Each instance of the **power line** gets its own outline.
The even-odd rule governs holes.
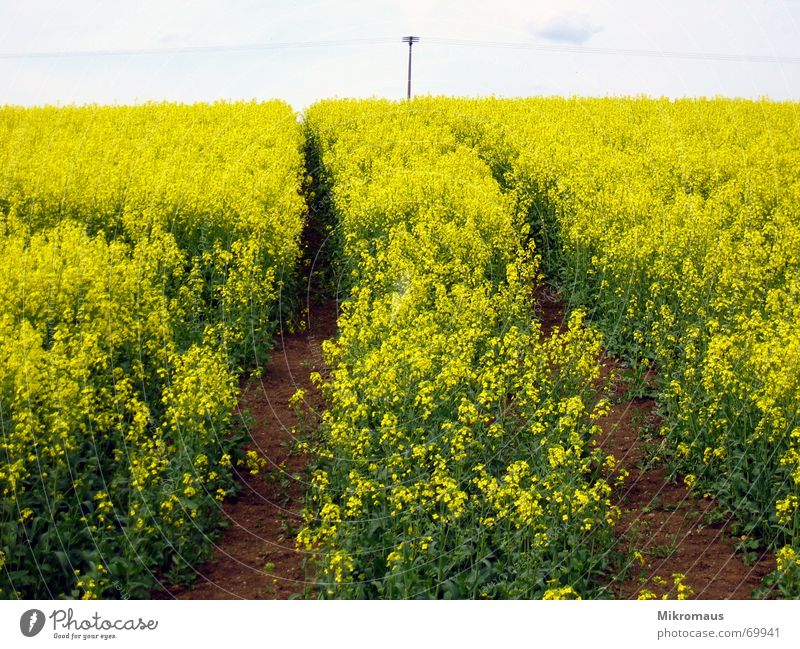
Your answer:
[[[758,55],[742,55],[718,53],[691,52],[681,51],[608,48],[516,42],[484,41],[439,38],[425,38],[427,44],[454,46],[481,47],[546,51],[583,54],[631,56],[653,58],[672,58],[692,60],[706,60],[735,62],[795,64],[800,62],[800,57],[789,57]]]
[[[0,59],[72,58],[76,57],[160,55],[249,51],[312,48],[370,45],[393,43],[397,42],[395,38],[365,38],[360,39],[305,41],[265,43],[258,43],[239,45],[219,45],[152,48],[122,49],[50,51],[36,52],[0,52]]]
[[[259,43],[236,45],[219,45],[154,48],[20,52],[0,52],[0,60],[117,56],[168,55],[248,51],[382,45],[397,42],[395,37],[353,39]],[[658,50],[607,48],[522,42],[489,41],[425,37],[425,42],[430,45],[510,49],[597,55],[629,56],[651,58],[663,58],[731,62],[789,64],[800,64],[800,57],[792,57]]]

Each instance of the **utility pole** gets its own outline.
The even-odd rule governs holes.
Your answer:
[[[411,98],[411,77],[412,55],[412,48],[413,44],[419,42],[420,38],[415,36],[406,36],[401,40],[405,43],[408,43],[409,47],[408,67],[407,88],[407,99],[410,100]]]

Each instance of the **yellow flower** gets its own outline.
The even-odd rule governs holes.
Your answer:
[[[548,588],[543,595],[542,600],[580,600],[581,598],[575,590],[570,586],[563,586],[565,587]]]
[[[793,568],[800,567],[800,559],[793,547],[787,545],[779,549],[776,554],[777,570],[780,572],[786,572]]]
[[[795,512],[798,507],[798,496],[792,494],[776,502],[776,514],[778,518],[778,522],[782,525],[788,525],[791,521]]]

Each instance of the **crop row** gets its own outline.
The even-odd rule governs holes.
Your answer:
[[[0,427],[0,597],[139,597],[147,594],[157,576],[182,577],[208,552],[208,537],[219,517],[219,502],[234,488],[230,470],[238,446],[232,422],[242,369],[257,364],[269,346],[299,254],[299,237],[303,222],[301,133],[290,107],[276,102],[183,106],[151,103],[140,107],[0,109]]]
[[[540,266],[512,197],[503,194],[490,169],[470,147],[459,144],[444,112],[378,101],[318,103],[308,111],[306,125],[322,168],[310,171],[322,177],[338,219],[342,277],[348,290],[339,320],[339,338],[325,347],[331,376],[321,381],[328,408],[323,417],[305,524],[297,543],[313,557],[318,596],[326,597],[389,598],[539,597],[560,598],[603,595],[618,510],[609,503],[611,487],[604,477],[615,463],[593,444],[594,419],[604,411],[591,386],[598,375],[599,336],[574,313],[563,333],[544,337],[531,309]]]
[[[777,570],[769,579],[786,597],[800,594],[800,195],[800,147],[796,104],[726,100],[539,99],[514,101],[452,102],[451,107],[460,141],[475,146],[505,188],[525,205],[549,275],[574,307],[587,308],[591,322],[603,332],[605,345],[629,359],[642,392],[649,390],[643,378],[657,371],[656,393],[665,417],[659,453],[690,488],[715,497],[735,519],[742,552],[771,550],[777,553]]]

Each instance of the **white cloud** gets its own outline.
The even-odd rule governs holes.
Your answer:
[[[585,43],[594,35],[602,31],[602,27],[584,15],[578,15],[566,13],[554,17],[538,28],[534,26],[533,32],[536,36],[552,42],[563,43],[574,45],[581,45]]]

